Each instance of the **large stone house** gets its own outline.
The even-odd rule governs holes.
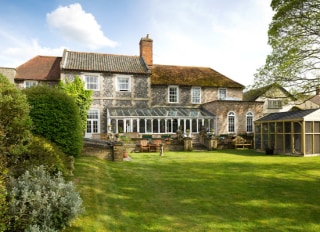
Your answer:
[[[262,116],[263,102],[255,101],[243,101],[243,85],[208,67],[177,66],[153,64],[153,41],[148,35],[139,42],[140,56],[134,56],[81,52],[65,50],[62,57],[52,57],[38,56],[18,67],[15,82],[21,87],[27,87],[44,82],[54,84],[61,80],[73,80],[77,75],[84,81],[87,89],[93,90],[93,102],[88,114],[86,137],[90,137],[95,134],[107,133],[111,131],[115,133],[128,132],[134,132],[138,134],[151,134],[155,135],[168,134],[174,134],[179,128],[184,133],[197,133],[204,129],[209,130],[213,129],[216,134],[226,134],[253,133],[254,120]]]

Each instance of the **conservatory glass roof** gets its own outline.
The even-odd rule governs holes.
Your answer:
[[[117,118],[121,117],[125,118],[134,117],[148,117],[152,118],[157,117],[157,118],[161,117],[180,118],[211,118],[215,116],[215,115],[208,112],[204,110],[197,108],[187,108],[165,107],[153,107],[151,108],[108,108],[107,111],[108,117],[113,118]]]

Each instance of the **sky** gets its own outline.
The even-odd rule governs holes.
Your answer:
[[[209,67],[246,86],[253,85],[255,71],[264,64],[266,57],[271,51],[268,41],[268,27],[271,22],[273,14],[269,0],[106,0],[0,0],[1,5],[0,12],[0,67],[10,67],[15,68],[37,55],[52,56],[62,56],[64,49],[83,52],[94,52],[125,55],[139,55],[139,40],[148,34],[153,40],[153,63],[158,64]]]

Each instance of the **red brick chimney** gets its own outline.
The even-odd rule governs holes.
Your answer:
[[[150,37],[149,39],[149,34],[147,34],[147,36],[143,38],[142,37],[139,44],[140,46],[140,56],[143,57],[144,60],[148,66],[152,66],[153,64],[153,41]]]

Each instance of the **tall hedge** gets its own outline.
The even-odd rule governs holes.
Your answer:
[[[9,82],[7,78],[0,74],[0,155],[5,157],[7,162],[8,166],[17,162],[20,156],[27,150],[27,146],[32,138],[31,130],[32,124],[31,119],[29,116],[29,112],[30,108],[27,101],[26,96],[18,89],[17,89],[15,85]]]
[[[62,91],[58,89],[47,86],[37,86],[24,90],[27,96],[28,101],[31,106],[30,115],[34,124],[33,131],[34,134],[39,135],[55,143],[60,146],[63,152],[69,155],[77,156],[81,152],[83,143],[82,139],[83,139],[80,115],[79,114],[79,110],[73,98]]]
[[[29,106],[26,97],[20,90],[16,88],[14,84],[10,83],[6,77],[0,74],[0,232],[7,230],[8,217],[6,215],[8,207],[8,203],[6,200],[7,192],[5,186],[5,181],[7,177],[9,169],[15,166],[16,163],[21,160],[21,158],[26,151],[32,138],[31,129],[32,124],[31,119],[29,116]]]

